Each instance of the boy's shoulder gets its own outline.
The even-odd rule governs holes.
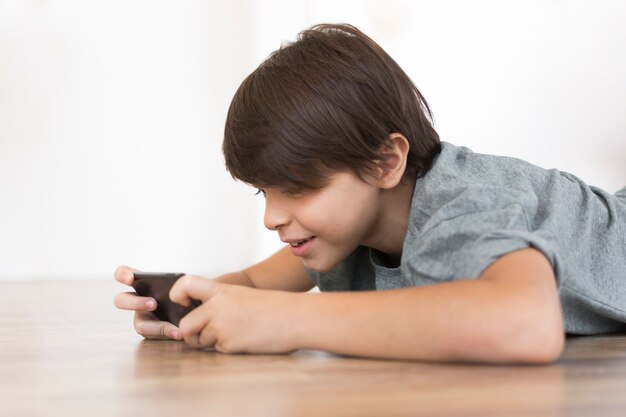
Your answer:
[[[476,153],[467,147],[454,145],[448,142],[442,142],[442,150],[425,176],[416,180],[412,203],[410,223],[412,227],[421,230],[428,224],[432,226],[442,221],[469,214],[497,211],[513,205],[534,209],[538,203],[534,185],[533,177],[546,175],[544,170],[519,159],[501,156]]]
[[[539,173],[544,175],[550,171],[522,159],[510,156],[491,154],[476,152],[466,146],[456,145],[442,140],[440,153],[434,161],[429,173],[438,174],[448,179],[462,180],[466,182],[492,184],[504,184],[522,181],[527,177]]]

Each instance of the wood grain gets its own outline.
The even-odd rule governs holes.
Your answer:
[[[158,416],[163,415],[200,416],[481,416],[571,416],[581,415],[624,416],[626,410],[626,337],[622,335],[568,338],[564,355],[556,364],[548,366],[508,366],[430,363],[363,359],[339,356],[317,351],[299,351],[289,355],[224,355],[211,350],[195,350],[182,342],[145,340],[133,331],[132,312],[120,311],[113,306],[114,293],[130,290],[112,281],[0,283],[0,402],[3,416]]]

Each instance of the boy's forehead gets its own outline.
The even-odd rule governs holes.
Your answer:
[[[245,183],[253,188],[266,190],[271,189],[281,191],[289,191],[307,189],[311,190],[324,188],[332,184],[338,177],[348,175],[358,178],[359,177],[356,173],[349,169],[345,169],[343,170],[336,170],[325,173],[325,175],[318,177],[316,183],[305,185],[295,182],[287,182],[279,184],[272,184],[256,182],[251,182]]]

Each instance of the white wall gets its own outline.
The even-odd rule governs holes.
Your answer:
[[[211,276],[258,261],[282,246],[275,234],[262,228],[262,199],[226,174],[220,149],[226,110],[240,81],[285,40],[294,40],[298,31],[318,22],[349,22],[364,30],[398,61],[430,102],[442,139],[479,151],[520,157],[547,168],[560,168],[612,192],[626,183],[626,80],[626,27],[626,2],[617,1],[353,1],[278,1],[244,0],[224,2],[182,1],[0,1],[0,279],[110,278],[116,265],[127,264],[146,270],[182,271]]]
[[[209,274],[228,270],[249,261],[253,249],[246,248],[246,237],[254,221],[249,206],[253,192],[232,180],[225,170],[220,148],[227,106],[241,79],[255,67],[252,57],[253,21],[248,1],[210,2],[136,2],[122,1],[21,1],[0,3],[0,190],[0,278],[110,278],[116,265],[127,264],[146,270],[182,271]]]

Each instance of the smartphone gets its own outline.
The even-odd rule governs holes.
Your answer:
[[[202,303],[198,300],[191,300],[191,306],[187,307],[177,303],[172,302],[169,297],[169,293],[176,280],[185,275],[184,273],[171,273],[137,272],[134,275],[134,280],[132,286],[139,296],[150,297],[154,298],[157,303],[157,308],[153,312],[160,320],[170,322],[176,326],[178,326],[181,319],[187,314]]]

